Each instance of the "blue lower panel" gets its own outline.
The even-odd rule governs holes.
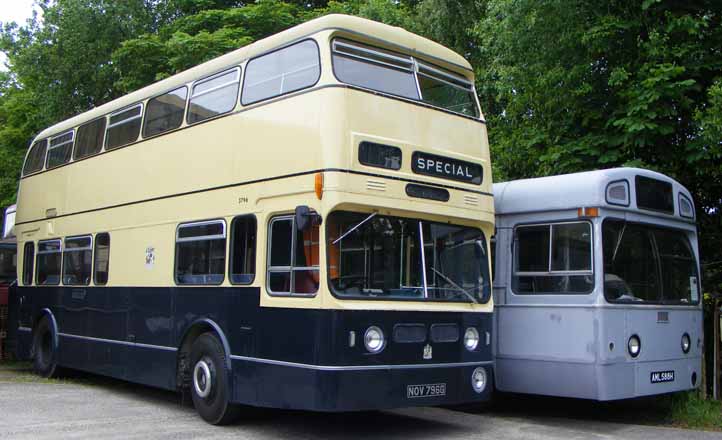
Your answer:
[[[488,375],[487,388],[481,393],[476,393],[471,386],[471,374],[477,366],[463,366],[420,368],[398,368],[363,370],[324,370],[315,368],[267,364],[244,360],[233,359],[234,383],[234,399],[236,403],[267,407],[323,411],[342,411],[373,410],[415,406],[445,405],[488,401],[493,385],[493,368],[490,362],[484,365]],[[408,385],[421,385],[444,384],[445,395],[430,397],[408,397]]]

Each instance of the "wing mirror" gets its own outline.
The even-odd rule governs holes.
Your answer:
[[[320,215],[305,205],[298,205],[295,210],[295,219],[296,227],[298,231],[306,231],[309,227],[323,224],[322,223],[322,219]]]

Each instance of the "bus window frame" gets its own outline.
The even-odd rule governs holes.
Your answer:
[[[92,278],[94,286],[103,286],[107,285],[110,279],[110,255],[111,237],[109,232],[99,232],[95,234],[93,244],[92,267]],[[108,238],[108,256],[106,264],[107,266],[107,280],[103,283],[98,283],[97,278],[97,264],[98,246],[98,241],[97,237],[100,235],[106,235]]]
[[[692,255],[695,260],[695,272],[699,289],[697,301],[687,303],[675,302],[673,303],[661,301],[646,301],[639,303],[609,300],[606,295],[602,287],[602,293],[604,300],[607,304],[627,306],[662,306],[667,307],[671,306],[676,307],[699,307],[703,300],[703,293],[701,285],[701,277],[698,252],[696,254],[688,235],[692,231],[682,228],[678,228],[665,224],[634,220],[629,220],[625,218],[613,216],[603,217],[602,226],[602,248],[601,252],[602,266],[602,275],[606,275],[604,268],[605,263],[604,258],[603,242],[604,238],[603,231],[604,223],[606,220],[633,224],[653,229],[663,229],[683,233],[685,239]],[[655,257],[658,258],[657,264],[660,277],[660,290],[663,286],[661,262],[656,236],[651,240]],[[663,292],[660,291],[660,298]]]
[[[412,52],[410,48],[399,46],[393,49],[388,49],[378,46],[385,41],[379,40],[376,44],[358,40],[358,35],[349,36],[342,30],[333,34],[329,39],[329,43],[331,70],[336,81],[343,86],[390,98],[436,110],[484,123],[480,104],[474,83],[457,72],[441,67],[426,59],[411,55],[407,55],[411,60],[411,67],[410,71],[413,75],[416,88],[419,98],[415,99],[392,93],[376,90],[342,81],[337,74],[333,60],[337,39],[343,45],[348,45],[348,42],[358,45],[360,49],[377,53],[386,56],[385,52],[395,52],[401,56],[388,55],[401,59],[405,56],[403,51]],[[448,75],[440,69],[455,73],[469,83],[470,87],[469,91],[473,96],[475,116],[465,114],[431,104],[423,100],[418,74],[423,74],[419,69],[419,65],[423,65],[424,69]],[[367,59],[357,56],[343,55],[374,64],[384,66],[398,70],[405,70],[393,65]],[[466,70],[464,67],[440,59],[438,60]],[[427,74],[423,76],[437,80],[441,78],[431,77]],[[457,88],[464,88],[459,85],[448,84]],[[421,57],[429,57],[425,54],[421,53]],[[361,37],[369,38],[362,33]],[[378,52],[373,52],[375,48]]]
[[[46,152],[44,166],[44,170],[51,170],[65,165],[73,161],[74,149],[76,134],[76,128],[74,127],[59,134],[52,137],[48,138],[48,142]],[[49,161],[51,151],[65,146],[70,144],[70,154],[67,161],[50,166]],[[56,145],[52,145],[53,141],[68,135],[69,134],[71,135],[69,140],[61,142]]]
[[[81,124],[74,128],[76,132],[75,137],[75,144],[73,149],[72,158],[72,162],[74,162],[82,160],[101,154],[105,151],[105,144],[106,134],[109,119],[107,114],[102,116],[98,117]],[[100,144],[100,147],[97,152],[90,154],[85,155],[81,157],[77,157],[77,139],[80,128],[87,126],[101,120],[105,121],[104,122],[102,133],[102,140]]]
[[[25,160],[23,162],[23,166],[21,172],[21,178],[44,172],[45,171],[45,163],[47,159],[47,151],[49,142],[47,137],[37,140],[32,143],[25,156]],[[32,171],[26,171],[27,162],[29,159],[35,147],[40,148],[39,144],[41,144],[44,143],[44,150],[43,157],[40,168]]]
[[[266,264],[265,272],[266,276],[265,285],[268,295],[274,297],[311,298],[316,297],[321,289],[321,266],[320,262],[321,244],[321,226],[310,226],[313,227],[318,227],[319,235],[319,266],[294,266],[297,247],[297,232],[295,215],[291,214],[280,214],[270,217],[267,228],[267,241]],[[277,221],[288,221],[291,220],[291,237],[290,256],[291,260],[289,266],[271,266],[273,235],[272,230],[273,224]],[[293,292],[294,280],[294,271],[317,271],[319,275],[318,287],[314,293],[303,293]],[[283,273],[290,272],[289,288],[289,292],[277,292],[270,289],[270,272]]]
[[[182,85],[150,97],[144,101],[145,105],[145,110],[143,113],[143,118],[140,133],[140,139],[143,140],[150,139],[170,133],[181,129],[186,122],[186,117],[189,109],[190,89],[188,83]],[[159,98],[182,89],[186,89],[186,96],[183,109],[183,113],[180,124],[173,128],[169,129],[150,135],[146,136],[145,133],[147,123],[146,118],[148,111],[148,105],[150,102]]]
[[[63,238],[52,238],[54,239],[40,240],[38,242],[38,249],[35,254],[35,286],[60,286],[62,281],[62,276],[63,245]],[[55,254],[55,253],[60,254],[60,269],[57,283],[44,283],[42,284],[38,282],[39,272],[39,259],[40,255]],[[41,252],[40,249],[41,244],[49,243],[56,242],[59,244],[59,251],[45,251]]]
[[[188,95],[186,101],[186,106],[183,120],[187,127],[198,125],[227,115],[233,114],[237,108],[241,93],[242,85],[245,74],[245,67],[241,64],[237,64],[229,67],[225,67],[221,70],[191,82],[185,85],[188,89]],[[191,102],[194,97],[194,91],[195,87],[229,73],[234,70],[237,70],[238,79],[232,82],[225,83],[205,91],[196,96],[202,96],[232,84],[238,84],[233,102],[235,103],[232,108],[225,112],[219,113],[210,117],[193,122],[189,120]],[[177,130],[184,127],[181,125]],[[165,132],[158,135],[164,134],[169,132]]]
[[[61,284],[67,286],[89,286],[93,280],[94,258],[94,246],[95,242],[92,234],[83,234],[85,235],[67,236],[63,240],[61,271]],[[65,270],[67,266],[65,263],[65,257],[68,252],[73,253],[87,251],[91,251],[90,276],[87,283],[78,283],[70,284],[65,282]],[[84,239],[86,238],[90,239],[90,243],[88,247],[78,248],[68,248],[67,241],[70,240]]]
[[[242,107],[250,107],[268,101],[272,101],[280,97],[297,93],[315,87],[319,82],[323,73],[323,65],[319,43],[311,36],[306,36],[284,45],[258,55],[245,61],[244,68],[244,72],[239,91],[239,101]],[[298,89],[286,92],[250,102],[244,103],[243,99],[244,95],[243,91],[246,85],[248,67],[252,61],[305,42],[309,41],[313,42],[316,47],[316,52],[319,70],[318,75],[314,83]]]
[[[145,106],[143,101],[127,106],[106,115],[107,119],[106,127],[104,135],[103,152],[110,152],[134,144],[143,139],[142,134],[145,113],[144,110]],[[110,129],[137,119],[141,119],[138,134],[134,140],[109,148],[108,147],[108,132]],[[113,123],[110,122],[111,118],[123,113],[139,107],[140,111],[139,115],[135,116]]]
[[[29,241],[24,243],[23,250],[23,261],[22,286],[32,286],[35,281],[34,277],[35,267],[35,245],[34,241]],[[28,248],[32,253],[29,262],[28,260]],[[26,282],[26,275],[29,275],[30,282]],[[28,271],[28,264],[29,266],[29,274]]]
[[[178,238],[180,230],[184,227],[199,226],[211,224],[221,223],[223,228],[222,238],[227,242],[228,238],[226,220],[223,218],[215,218],[213,219],[185,222],[177,224],[174,240],[174,261],[172,269],[173,271],[173,278],[175,285],[180,287],[191,286],[220,286],[225,282],[227,269],[228,255],[227,249],[228,243],[223,246],[224,260],[224,265],[222,273],[222,277],[220,281],[216,283],[179,283],[177,275],[178,253],[178,243],[201,241],[209,241],[214,239],[218,239],[219,235],[209,235],[194,237]]]
[[[258,253],[259,235],[258,220],[255,214],[243,214],[233,217],[230,223],[230,237],[228,245],[229,248],[227,252],[228,258],[228,277],[230,285],[252,285],[256,279],[258,271]],[[253,250],[254,268],[253,277],[247,282],[242,283],[233,281],[233,275],[232,271],[233,267],[234,253],[235,231],[234,227],[236,220],[248,219],[252,218],[255,222],[256,242]]]
[[[509,283],[512,294],[516,296],[527,297],[552,296],[587,296],[593,294],[597,285],[595,265],[596,261],[594,249],[595,237],[594,224],[591,220],[579,219],[566,219],[546,222],[539,222],[521,223],[515,224],[512,233],[510,258],[511,256],[510,275]],[[577,224],[579,223],[585,223],[589,226],[590,232],[590,264],[591,270],[587,271],[551,271],[552,260],[553,238],[553,226],[563,224]],[[549,257],[548,266],[550,270],[547,272],[520,272],[516,271],[516,252],[517,229],[525,227],[534,227],[535,226],[549,226]],[[547,276],[551,277],[560,276],[590,276],[592,280],[589,290],[585,292],[535,292],[525,293],[516,291],[513,280],[515,276]]]

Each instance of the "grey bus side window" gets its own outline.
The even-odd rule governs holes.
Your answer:
[[[180,285],[218,285],[223,282],[225,275],[226,239],[226,225],[224,220],[209,220],[182,224],[178,226],[176,234],[175,269],[175,282]]]
[[[47,149],[47,139],[43,139],[43,140],[35,142],[32,146],[28,154],[23,170],[23,176],[42,170],[44,167]]]
[[[269,225],[268,246],[267,283],[268,292],[275,295],[314,296],[318,290],[319,284],[319,225],[312,225],[304,231],[297,231],[294,216],[279,216],[271,219]]]
[[[109,263],[110,241],[110,235],[107,233],[97,233],[95,239],[94,264],[94,281],[95,285],[103,285],[107,284],[109,276]]]
[[[229,272],[229,277],[231,284],[250,284],[254,281],[256,270],[257,222],[255,216],[251,215],[242,215],[234,218],[231,223],[230,257]]]
[[[75,133],[73,129],[60,135],[50,138],[47,152],[46,165],[46,169],[54,168],[65,164],[69,162],[71,158],[73,145],[75,137]]]
[[[24,246],[23,265],[23,277],[22,281],[24,286],[28,286],[32,285],[33,279],[35,252],[34,242],[26,242]]]
[[[589,294],[594,288],[593,270],[592,231],[591,223],[575,221],[517,226],[514,231],[512,287],[515,294]]]

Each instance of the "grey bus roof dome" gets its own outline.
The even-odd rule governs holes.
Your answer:
[[[536,178],[517,180],[493,184],[493,189],[496,215],[517,213],[575,209],[581,207],[611,207],[623,209],[636,209],[636,205],[632,202],[629,207],[619,206],[608,203],[606,194],[608,185],[613,182],[626,180],[629,185],[630,199],[635,201],[635,176],[643,176],[671,183],[673,187],[673,193],[676,206],[678,193],[682,194],[692,201],[689,191],[678,182],[663,174],[645,169],[623,167],[608,169]]]

